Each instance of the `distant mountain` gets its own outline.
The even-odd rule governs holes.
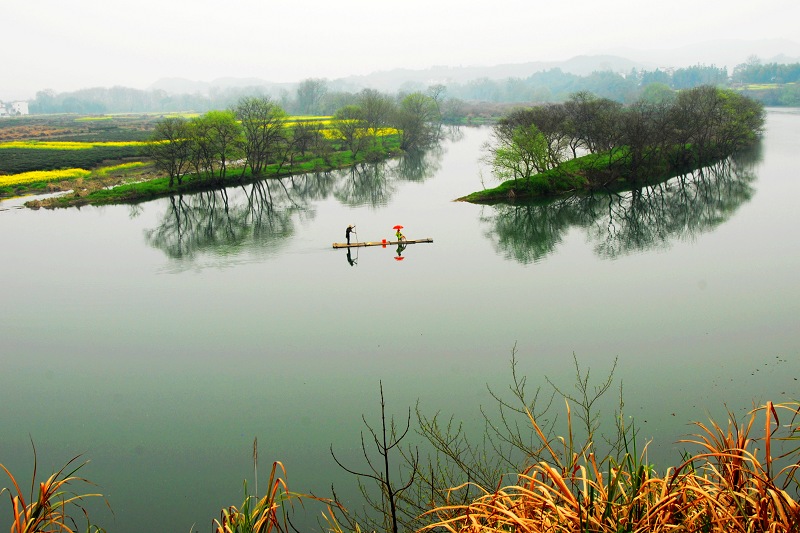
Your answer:
[[[224,78],[218,78],[209,82],[203,81],[191,80],[184,78],[162,78],[149,86],[148,90],[162,90],[170,94],[207,94],[219,90],[224,90],[238,88],[243,88],[258,87],[266,89],[272,89],[285,87],[290,88],[297,84],[276,83],[257,78],[244,78],[226,77]]]
[[[628,48],[614,48],[607,53],[623,56],[642,63],[662,68],[672,67],[677,68],[698,65],[714,65],[718,67],[727,67],[730,73],[735,66],[747,62],[750,57],[758,57],[762,63],[795,63],[800,62],[800,43],[785,39],[747,40],[734,39],[708,41],[700,44],[670,49],[656,50],[640,50]]]
[[[795,63],[800,61],[800,44],[786,39],[758,40],[731,39],[704,42],[699,44],[670,49],[654,50],[641,50],[629,48],[617,48],[598,55],[580,55],[564,61],[537,61],[489,66],[436,66],[425,69],[395,69],[376,72],[366,75],[344,77],[328,81],[329,89],[354,92],[366,87],[388,92],[394,92],[400,89],[412,90],[425,88],[433,84],[463,84],[483,78],[494,80],[512,78],[527,78],[535,73],[556,68],[568,73],[584,76],[596,71],[610,71],[628,74],[632,69],[647,70],[687,67],[697,65],[711,65],[728,68],[730,73],[736,65],[747,62],[753,55],[763,62]],[[220,78],[209,82],[175,78],[163,78],[151,85],[150,89],[160,89],[172,94],[205,94],[219,90],[236,88],[259,87],[270,93],[275,94],[282,90],[292,92],[298,83],[276,83],[257,78]]]
[[[191,80],[184,78],[161,78],[147,88],[150,90],[162,90],[170,94],[183,94],[206,93],[210,87],[210,83],[201,81]]]
[[[362,76],[352,76],[338,80],[353,86],[369,87],[381,90],[391,91],[406,86],[417,86],[425,87],[433,84],[464,83],[477,79],[486,78],[494,80],[512,78],[527,78],[537,72],[545,71],[557,68],[565,72],[581,75],[587,75],[595,71],[629,72],[633,68],[642,68],[643,64],[622,57],[610,55],[575,56],[567,61],[541,61],[490,66],[475,66],[459,67],[437,66],[422,70],[397,69],[378,72]]]
[[[327,83],[331,89],[338,90],[357,91],[363,88],[371,88],[383,91],[392,92],[402,88],[424,88],[433,84],[463,83],[482,78],[494,79],[526,78],[537,72],[558,68],[565,72],[581,75],[587,75],[594,71],[628,72],[633,68],[644,68],[644,64],[621,57],[611,55],[575,56],[567,61],[542,61],[490,66],[436,66],[421,70],[397,69],[376,72],[366,75],[352,76],[331,80]],[[292,89],[297,83],[275,83],[259,78],[230,78],[221,78],[208,82],[191,80],[183,78],[163,78],[150,85],[149,90],[162,90],[171,94],[206,94],[214,90],[235,88],[256,87],[272,90],[283,88]]]

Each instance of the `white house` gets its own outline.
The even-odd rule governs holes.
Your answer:
[[[15,101],[17,102],[7,103],[0,102],[0,117],[6,117],[18,115],[28,115],[29,111],[28,102],[24,101]]]
[[[28,101],[18,101],[11,104],[12,110],[12,114],[21,115],[29,115]]]

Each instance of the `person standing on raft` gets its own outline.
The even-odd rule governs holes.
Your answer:
[[[354,231],[355,227],[355,225],[348,225],[346,229],[345,235],[346,237],[348,247],[350,244],[350,234]]]

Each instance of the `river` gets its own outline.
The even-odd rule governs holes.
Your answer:
[[[800,145],[800,110],[769,109],[765,138],[757,150],[698,175],[622,196],[509,206],[477,206],[452,200],[495,182],[479,160],[489,129],[463,127],[426,155],[327,175],[300,176],[213,193],[159,200],[133,206],[87,207],[55,211],[16,209],[19,200],[0,202],[0,364],[0,462],[22,479],[29,479],[35,443],[40,474],[52,472],[78,453],[90,461],[79,473],[96,483],[114,512],[93,503],[93,518],[110,532],[209,530],[221,507],[241,503],[245,477],[253,484],[252,443],[257,436],[262,485],[272,460],[284,462],[291,490],[328,495],[332,481],[352,502],[353,478],[336,466],[329,451],[356,470],[365,468],[359,448],[364,421],[379,424],[379,381],[383,385],[388,414],[403,424],[409,409],[454,416],[472,430],[481,428],[480,408],[497,410],[487,387],[502,393],[511,382],[511,350],[530,389],[551,383],[574,393],[575,361],[599,384],[615,365],[613,386],[599,405],[605,418],[613,417],[621,383],[626,414],[636,420],[642,441],[652,439],[650,460],[676,461],[691,422],[730,411],[740,415],[759,402],[798,400],[800,367],[800,282],[798,149]],[[409,239],[432,238],[433,242],[386,248],[332,249],[354,223],[359,241],[392,238],[397,223]],[[7,523],[8,507],[1,504],[0,524]]]

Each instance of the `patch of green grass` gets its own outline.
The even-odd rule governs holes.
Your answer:
[[[114,117],[103,115],[101,116],[94,116],[80,117],[75,119],[76,122],[103,121],[106,120],[113,120]]]
[[[554,169],[533,175],[529,178],[505,181],[496,187],[472,193],[456,200],[477,203],[489,203],[511,201],[522,199],[554,197],[602,189],[615,190],[626,190],[635,185],[663,182],[675,176],[717,161],[721,155],[713,150],[702,157],[693,146],[676,147],[666,153],[658,152],[652,154],[648,161],[645,178],[634,179],[638,175],[631,166],[628,149],[624,147],[614,151],[587,155],[566,161]],[[637,173],[645,172],[641,167]]]

